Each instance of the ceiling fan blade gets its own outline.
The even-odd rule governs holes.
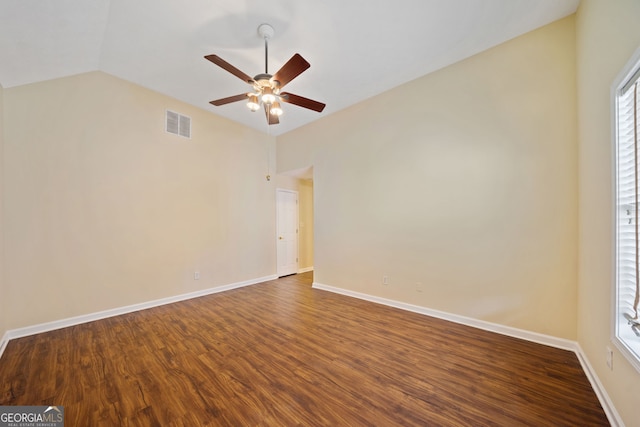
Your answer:
[[[296,53],[288,62],[283,65],[279,71],[277,71],[273,77],[273,80],[279,81],[279,88],[283,87],[292,80],[303,72],[310,67],[310,64],[300,55]]]
[[[205,56],[205,58],[215,64],[229,72],[247,83],[253,83],[253,79],[248,75],[227,62],[218,56],[214,54]]]
[[[215,106],[219,106],[231,103],[240,101],[248,99],[247,98],[247,93],[237,95],[228,97],[216,100],[210,101],[210,105],[211,104]]]
[[[282,101],[319,112],[322,112],[326,105],[326,104],[313,100],[297,95],[285,92],[280,94],[280,97]]]
[[[270,113],[270,106],[266,104],[264,104],[264,108],[267,120],[269,125],[279,124],[279,118],[277,115],[273,114]]]

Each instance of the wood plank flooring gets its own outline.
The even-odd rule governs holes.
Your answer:
[[[610,425],[574,353],[564,351],[311,288],[312,272],[208,296],[10,341],[0,362],[0,405],[64,405],[66,426],[531,426],[597,426]]]

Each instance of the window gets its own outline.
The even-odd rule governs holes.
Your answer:
[[[614,86],[616,169],[616,271],[615,314],[615,343],[639,371],[640,369],[640,285],[639,280],[640,274],[640,191],[640,49],[621,74]]]

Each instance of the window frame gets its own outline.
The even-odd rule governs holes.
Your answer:
[[[618,310],[618,302],[620,294],[619,289],[618,246],[618,173],[618,99],[624,86],[640,73],[640,48],[638,48],[627,62],[613,82],[610,93],[611,116],[612,148],[612,168],[613,174],[612,187],[612,206],[613,244],[612,259],[613,269],[613,287],[611,306],[611,339],[615,346],[636,370],[640,373],[640,345],[634,345],[639,350],[634,350],[619,334],[620,327],[623,323]],[[635,278],[640,281],[640,276]]]

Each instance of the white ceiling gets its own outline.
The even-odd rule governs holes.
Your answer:
[[[282,0],[0,0],[0,85],[6,88],[97,70],[103,71],[273,135],[281,134],[472,55],[575,12],[580,0],[326,0],[320,1]],[[251,76],[264,72],[264,43],[257,33],[258,24],[269,22],[276,30],[269,44],[269,72],[273,74],[295,53],[300,53],[312,66],[288,85],[286,91],[326,103],[325,112],[317,113],[286,103],[279,125],[267,127],[264,113],[250,113],[242,101],[215,108],[208,101],[246,92],[249,85],[203,58],[213,52]]]

